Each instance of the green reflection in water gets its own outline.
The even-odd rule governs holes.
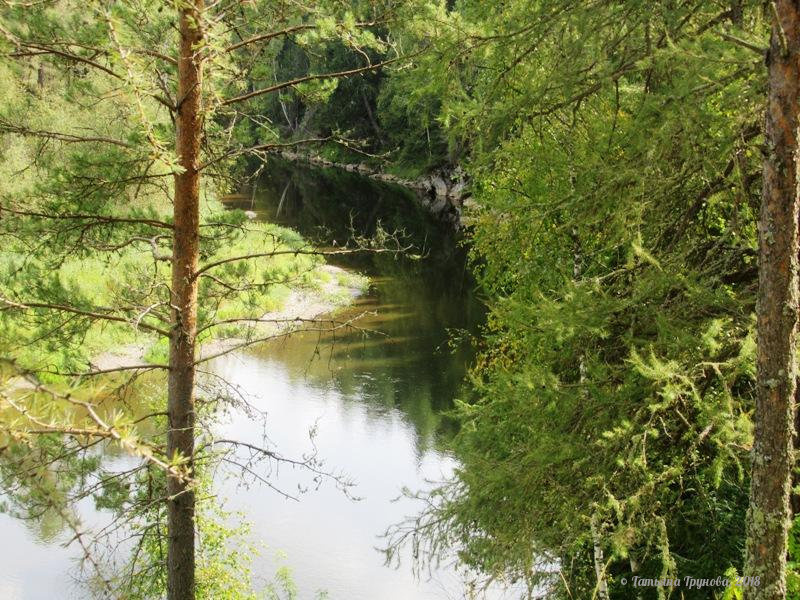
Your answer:
[[[306,237],[319,243],[343,245],[354,230],[357,235],[373,235],[380,229],[399,233],[421,260],[383,254],[339,257],[336,264],[368,274],[372,282],[369,293],[348,310],[347,314],[369,313],[358,321],[359,326],[377,333],[366,335],[356,331],[337,335],[297,334],[253,352],[284,363],[292,377],[309,377],[320,385],[330,381],[345,398],[379,408],[398,408],[417,429],[419,453],[433,444],[439,435],[454,427],[441,413],[452,407],[453,399],[463,392],[462,382],[474,353],[469,343],[462,343],[451,349],[451,329],[476,333],[486,314],[475,295],[472,281],[466,267],[465,253],[455,232],[430,216],[409,191],[335,169],[311,169],[273,160],[254,187],[228,205],[256,212],[258,218],[296,229]]]

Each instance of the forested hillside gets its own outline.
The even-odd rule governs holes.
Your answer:
[[[31,520],[55,511],[66,522],[83,561],[87,598],[303,598],[285,570],[261,587],[249,576],[248,528],[215,502],[218,465],[235,462],[238,476],[275,488],[271,464],[305,470],[313,480],[359,496],[345,464],[328,465],[316,452],[288,457],[280,448],[221,438],[214,431],[223,414],[248,406],[240,387],[213,367],[213,359],[248,352],[302,327],[331,342],[349,334],[371,349],[381,328],[388,301],[358,315],[344,307],[360,297],[403,296],[385,280],[411,273],[444,299],[417,329],[448,328],[430,354],[452,351],[469,369],[461,385],[448,372],[430,404],[438,416],[437,450],[454,464],[432,484],[403,489],[414,509],[382,531],[387,564],[424,573],[449,564],[469,580],[460,597],[585,599],[800,598],[800,494],[795,488],[799,196],[796,169],[800,74],[800,5],[792,0],[506,0],[210,1],[20,2],[0,2],[0,454],[5,512]],[[376,200],[367,206],[353,182],[330,171],[316,179],[300,161],[309,156],[414,180],[434,176],[457,184],[458,240],[420,224],[431,199],[366,187]],[[468,331],[441,306],[475,293],[487,309],[484,325]],[[90,500],[111,515],[111,524],[88,536],[73,506]],[[469,255],[455,293],[424,269],[449,270],[459,244]],[[122,475],[97,456],[95,445],[132,456]],[[358,376],[370,382],[382,365],[373,359]],[[304,235],[280,220],[295,209]],[[248,450],[247,459],[224,454],[219,445]],[[276,201],[257,212],[258,189]],[[340,188],[360,201],[338,205]],[[390,345],[420,334],[411,327]],[[398,397],[416,393],[397,383]]]
[[[441,121],[448,124],[448,133],[470,150],[467,163],[477,207],[469,213],[475,267],[492,309],[483,354],[472,375],[482,400],[458,407],[463,428],[455,443],[463,464],[456,479],[432,495],[433,509],[419,523],[428,534],[427,547],[439,553],[451,548],[488,575],[537,580],[537,573],[551,580],[554,561],[561,565],[564,597],[592,597],[601,571],[612,597],[637,597],[644,592],[621,586],[621,579],[673,577],[688,573],[712,579],[742,565],[755,381],[754,307],[757,284],[756,223],[760,198],[761,122],[766,96],[763,56],[768,22],[760,7],[711,3],[510,3],[499,13],[486,3],[462,3],[453,16],[453,39],[425,68],[444,78]],[[442,75],[442,65],[458,64],[457,77]],[[685,597],[710,597],[708,590],[692,591]]]

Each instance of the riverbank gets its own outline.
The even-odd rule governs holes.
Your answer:
[[[451,224],[456,230],[466,225],[463,216],[464,208],[470,206],[472,202],[465,173],[459,167],[449,172],[442,171],[411,179],[376,169],[365,163],[345,163],[333,161],[312,152],[304,153],[285,150],[276,154],[288,162],[304,163],[316,167],[338,169],[357,174],[375,181],[397,185],[415,192],[418,201],[424,208],[438,219]]]
[[[207,254],[202,256],[198,311],[198,346],[207,353],[225,340],[244,340],[280,334],[352,302],[354,297],[367,289],[367,279],[338,267],[327,265],[322,256],[315,254],[313,244],[295,230],[270,223],[251,222],[242,212],[227,209],[218,203],[209,203],[208,218],[214,233],[207,236]],[[19,345],[9,349],[9,358],[23,371],[37,372],[43,383],[60,383],[63,373],[97,372],[168,363],[169,291],[169,256],[167,247],[159,248],[157,241],[136,238],[104,258],[77,254],[62,261],[52,273],[54,293],[62,293],[64,300],[54,299],[52,303],[73,304],[94,318],[68,324],[81,329],[81,335],[70,344],[48,345],[37,338],[25,343],[26,323],[11,321],[5,326],[19,329]],[[14,256],[0,254],[0,266],[13,266]],[[139,292],[144,281],[151,286],[145,301]]]
[[[247,329],[248,336],[223,335],[207,339],[199,348],[200,358],[205,358],[251,344],[255,341],[288,334],[325,315],[332,315],[335,311],[349,305],[367,290],[368,278],[333,265],[324,264],[316,267],[312,275],[318,284],[312,287],[299,287],[291,290],[280,308],[269,311],[254,320]],[[90,364],[93,371],[101,371],[128,368],[153,362],[154,347],[158,342],[154,339],[142,340],[106,351],[92,358]]]
[[[325,589],[331,598],[435,599],[463,595],[457,575],[446,569],[433,581],[415,579],[411,569],[385,568],[383,554],[374,550],[377,536],[416,508],[409,499],[396,500],[403,486],[417,490],[449,473],[455,464],[442,448],[452,426],[447,418],[473,356],[471,344],[448,345],[449,330],[477,333],[484,313],[465,275],[464,262],[450,229],[416,204],[408,192],[396,186],[377,185],[356,175],[291,165],[292,171],[275,170],[258,183],[258,194],[239,205],[226,203],[218,213],[227,219],[243,217],[234,207],[253,211],[256,218],[238,221],[235,231],[253,230],[251,239],[210,246],[200,265],[260,251],[252,246],[260,239],[272,250],[274,234],[284,248],[328,247],[351,236],[374,237],[378,224],[387,231],[403,230],[415,256],[368,253],[338,256],[334,267],[317,256],[287,254],[227,264],[207,272],[230,284],[273,282],[255,302],[235,302],[216,310],[218,284],[209,278],[201,280],[200,326],[244,313],[259,317],[250,337],[280,336],[276,341],[228,354],[202,365],[201,385],[229,382],[230,403],[201,405],[203,440],[235,440],[274,451],[277,456],[302,460],[309,456],[324,462],[323,470],[344,475],[359,501],[354,503],[333,481],[281,463],[253,463],[245,445],[227,456],[265,479],[259,481],[225,461],[204,501],[220,506],[232,518],[223,525],[233,529],[244,523],[250,532],[234,543],[266,550],[250,564],[254,587],[273,581],[276,570],[290,567],[299,598],[312,598]],[[61,597],[74,554],[59,545],[73,536],[39,538],[37,529],[8,517],[0,520],[0,530],[16,550],[5,557],[0,583],[20,580],[30,600]],[[123,376],[89,378],[95,394],[89,398],[112,420],[118,410],[131,420],[163,410],[164,374],[157,372],[131,379],[122,405],[108,392]],[[64,283],[82,282],[76,292],[96,306],[117,306],[113,294],[124,286],[126,265],[109,265],[77,259],[63,270]],[[155,335],[147,335],[126,322],[91,331],[93,358],[132,346],[136,363],[165,361]],[[231,325],[222,325],[216,338],[204,340],[199,353],[206,357],[247,339]],[[98,530],[109,515],[90,501],[81,505],[86,531]],[[120,469],[122,455],[111,444],[98,450],[114,474]],[[332,321],[345,321],[362,314],[357,327],[381,334],[366,336],[359,330],[343,327],[331,332]],[[149,430],[143,421],[140,437],[161,444],[163,423]],[[153,267],[148,245],[141,254],[141,267]],[[88,368],[83,357],[67,368]],[[293,321],[306,318],[320,319],[316,324]],[[301,500],[291,502],[276,488]],[[163,281],[166,261],[157,273]],[[262,225],[259,218],[281,225]],[[46,563],[46,576],[36,575]]]

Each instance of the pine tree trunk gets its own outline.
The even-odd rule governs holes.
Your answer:
[[[745,576],[760,578],[758,585],[745,586],[745,598],[749,600],[783,600],[786,595],[786,564],[787,538],[790,521],[789,499],[793,451],[794,398],[796,387],[796,349],[798,297],[798,195],[796,175],[796,156],[800,75],[800,2],[796,0],[779,0],[773,4],[773,29],[768,57],[769,85],[766,119],[762,207],[759,224],[759,283],[757,317],[758,345],[757,355],[758,383],[755,418],[752,476],[745,565]]]
[[[599,520],[596,513],[593,513],[590,519],[590,528],[593,551],[593,560],[596,578],[596,584],[592,599],[597,600],[609,600],[608,585],[605,570],[605,561],[601,537],[599,530]],[[581,279],[583,262],[581,243],[577,230],[573,228],[571,234],[573,245],[573,278],[576,282]],[[581,394],[586,401],[587,391],[586,387],[587,373],[585,355],[581,354],[578,363],[579,383],[581,387]],[[575,174],[571,166],[570,182],[572,195],[575,193]]]
[[[609,595],[605,573],[605,563],[604,554],[601,543],[601,539],[598,532],[597,518],[595,514],[591,518],[591,531],[593,546],[593,558],[596,577],[596,582],[595,591],[593,597],[597,600],[609,600]]]
[[[197,301],[197,281],[195,277],[199,253],[199,209],[200,175],[198,169],[203,116],[201,106],[202,67],[198,54],[203,35],[199,24],[204,0],[195,0],[182,6],[180,13],[180,53],[178,59],[178,103],[176,121],[176,149],[183,172],[175,176],[173,257],[172,262],[172,287],[173,319],[170,343],[168,397],[169,428],[167,438],[167,451],[169,456],[179,455],[188,459],[190,474],[193,466],[195,410],[194,406],[195,348]],[[195,596],[195,493],[185,480],[171,475],[167,481],[168,496],[168,538],[167,591],[169,600],[193,600]]]
[[[370,123],[375,133],[378,144],[382,146],[384,142],[381,130],[378,124],[369,101],[363,88],[362,87],[360,94]]]

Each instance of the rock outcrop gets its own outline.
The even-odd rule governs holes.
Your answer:
[[[409,179],[374,169],[365,163],[342,163],[334,162],[314,154],[307,154],[283,150],[279,155],[286,160],[294,162],[302,162],[322,168],[336,168],[353,173],[357,173],[377,181],[401,186],[415,191],[420,203],[435,216],[450,223],[457,229],[463,226],[462,212],[465,204],[469,199],[467,178],[462,169],[457,167],[451,171],[442,171],[417,179]]]

